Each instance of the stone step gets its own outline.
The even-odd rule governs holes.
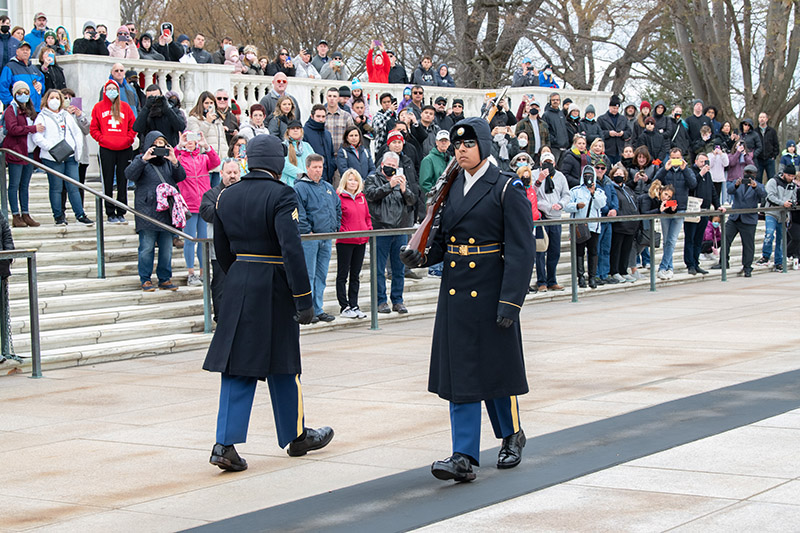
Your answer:
[[[37,249],[37,262],[40,261],[41,254],[48,253],[57,253],[65,255],[66,252],[90,251],[96,255],[96,236],[73,237],[52,239],[31,239],[27,238],[23,236],[15,240],[15,247],[19,249]],[[106,250],[127,249],[138,250],[138,236],[132,232],[129,234],[105,235],[104,239]]]

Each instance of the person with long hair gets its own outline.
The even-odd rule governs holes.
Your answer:
[[[54,89],[60,90],[66,88],[66,79],[62,68],[56,64],[56,53],[51,47],[42,47],[38,55],[39,64],[37,67],[44,77],[44,82],[45,90]]]
[[[282,71],[287,77],[292,77],[296,75],[296,69],[289,54],[288,49],[284,47],[281,47],[274,61],[267,65],[266,75],[273,76]]]
[[[249,110],[249,120],[243,121],[239,129],[239,134],[249,141],[257,135],[269,134],[269,131],[265,123],[266,113],[266,109],[260,104],[253,104]]]
[[[187,130],[202,133],[206,143],[218,154],[225,154],[229,148],[226,139],[224,126],[217,112],[216,100],[215,95],[208,91],[203,91],[200,95],[194,107],[189,111],[189,115],[187,119]],[[212,188],[219,184],[221,178],[220,174],[221,166],[218,166],[210,171],[210,179]]]
[[[41,149],[40,154],[42,163],[51,169],[66,175],[74,180],[79,181],[78,163],[82,153],[82,133],[78,125],[63,108],[64,100],[63,96],[58,90],[48,90],[42,100],[42,108],[34,123],[44,125],[44,130],[34,134],[34,142]],[[87,225],[95,223],[86,216],[77,186],[64,181],[52,173],[48,173],[49,197],[56,225],[67,225],[65,213],[61,209],[61,190],[66,187],[71,206],[78,222]],[[72,151],[71,155],[59,157],[51,152],[63,141]]]
[[[340,308],[340,316],[344,318],[365,318],[366,314],[359,309],[358,298],[360,283],[359,279],[365,254],[368,237],[355,237],[336,240],[337,260],[336,293]],[[356,169],[347,169],[342,175],[337,191],[340,197],[342,213],[340,232],[373,230],[372,223],[366,198],[363,192],[363,179]],[[349,277],[349,290],[347,285]]]
[[[234,135],[230,140],[228,152],[228,158],[236,159],[239,163],[241,176],[248,173],[248,168],[246,151],[247,139],[240,135]]]
[[[3,115],[7,133],[2,146],[33,158],[35,145],[33,141],[33,134],[44,131],[44,124],[33,125],[37,115],[30,99],[30,87],[23,81],[17,81],[12,88],[13,101],[6,108]],[[33,166],[10,153],[5,154],[9,177],[8,194],[9,207],[12,214],[12,227],[35,227],[41,225],[29,215],[29,185],[33,171]]]
[[[248,45],[243,48],[244,56],[241,61],[244,69],[242,73],[250,75],[265,75],[258,59],[258,49],[253,45]]]
[[[113,186],[116,176],[117,188],[117,201],[128,205],[125,172],[133,157],[132,145],[137,135],[133,128],[135,120],[131,107],[120,98],[119,85],[113,80],[108,80],[104,86],[102,99],[92,108],[90,134],[99,144],[99,155],[104,194],[113,198]],[[109,223],[126,224],[124,217],[125,210],[106,201],[105,208]]]
[[[56,29],[57,40],[58,44],[64,51],[67,56],[72,54],[71,44],[71,40],[69,34],[64,26],[58,26]]]
[[[343,140],[336,156],[336,164],[341,176],[348,168],[352,168],[358,171],[360,175],[367,176],[375,171],[375,166],[368,150],[364,147],[363,138],[360,130],[357,126],[351,125],[346,128],[343,135]]]
[[[285,162],[281,177],[281,181],[293,187],[295,182],[306,170],[306,160],[308,156],[314,153],[313,149],[310,144],[303,140],[304,132],[301,122],[298,120],[293,120],[289,124],[284,137],[284,143],[287,147],[287,153]]]
[[[289,123],[299,118],[294,102],[289,96],[285,95],[278,98],[272,117],[269,118],[268,129],[269,133],[283,140]]]

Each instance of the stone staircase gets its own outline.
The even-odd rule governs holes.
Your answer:
[[[212,335],[203,333],[202,287],[187,287],[183,253],[177,249],[173,250],[173,281],[180,286],[179,290],[144,293],[140,290],[137,272],[137,239],[132,218],[128,217],[129,225],[105,225],[106,263],[106,279],[97,279],[95,227],[78,224],[68,207],[67,227],[54,227],[47,192],[47,179],[43,173],[35,173],[31,182],[30,210],[34,218],[43,224],[37,228],[16,228],[12,230],[16,247],[37,249],[42,365],[44,369],[80,365],[160,354],[206,347]],[[24,261],[17,261],[12,267],[10,290],[11,327],[15,352],[26,360],[19,370],[30,370],[30,329],[27,294],[27,273]],[[432,316],[435,311],[440,280],[426,275],[426,269],[419,269],[422,279],[406,279],[404,300],[410,314],[378,315],[381,322],[413,319]],[[335,296],[336,257],[334,248],[325,295],[325,311],[338,317],[334,322],[303,326],[302,333],[351,327],[369,328],[370,320],[341,319]],[[558,270],[558,280],[567,290],[527,295],[529,304],[570,298],[570,271],[568,233],[565,229],[562,236],[562,258]],[[682,264],[682,237],[675,253],[675,279],[668,281],[658,281],[658,286],[719,278],[719,270],[705,276],[688,276]],[[618,290],[647,289],[649,285],[649,271],[643,271],[645,277],[638,282],[603,286],[595,290],[579,289],[579,298]],[[369,258],[368,254],[362,271],[361,308],[369,314]],[[734,277],[739,268],[740,247],[737,242],[732,251],[732,267],[728,274]],[[94,197],[86,194],[85,209],[90,218],[95,219]],[[763,237],[763,226],[756,239],[758,247]],[[89,176],[89,183],[98,186],[97,177]]]

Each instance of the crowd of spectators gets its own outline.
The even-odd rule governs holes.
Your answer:
[[[87,137],[97,140],[104,193],[127,205],[129,188],[134,191],[136,208],[193,236],[205,237],[214,212],[202,205],[248,171],[246,142],[259,135],[276,135],[286,147],[281,181],[296,190],[300,204],[299,225],[303,234],[410,227],[424,218],[426,197],[453,155],[448,130],[465,117],[463,99],[426,98],[426,88],[456,86],[449,67],[424,56],[410,75],[381,41],[371,41],[365,60],[369,82],[406,84],[400,101],[387,91],[371,102],[358,78],[352,78],[342,53],[331,50],[325,39],[293,56],[284,46],[271,58],[249,44],[237,48],[229,37],[212,46],[202,34],[174,36],[170,24],[163,24],[160,33],[138,32],[134,24],[121,25],[110,38],[106,27],[87,20],[81,37],[72,42],[65,28],[48,29],[45,13],[37,13],[30,33],[12,30],[9,17],[0,17],[0,43],[4,64],[0,78],[0,99],[4,105],[5,147],[40,160],[49,167],[84,183],[88,166]],[[543,105],[531,94],[525,94],[515,114],[509,100],[499,101],[492,122],[491,160],[504,171],[518,174],[533,206],[533,220],[557,220],[563,217],[604,217],[607,222],[589,224],[585,239],[578,243],[578,285],[588,287],[637,281],[641,268],[657,268],[649,254],[648,223],[615,221],[616,216],[760,206],[795,206],[799,155],[792,139],[780,154],[778,136],[766,113],[737,122],[721,121],[714,106],[695,100],[688,115],[662,101],[625,104],[614,95],[602,115],[591,104],[583,108],[554,90]],[[768,214],[761,257],[755,258],[756,215],[729,216],[726,242],[721,243],[718,218],[665,218],[660,221],[663,251],[656,275],[665,280],[674,277],[673,255],[681,229],[685,239],[683,260],[689,274],[707,274],[703,265],[719,268],[718,251],[740,235],[743,249],[742,275],[750,276],[754,264],[772,265],[777,270],[784,268],[779,218]],[[248,109],[239,109],[225,88],[202,91],[197,101],[182,106],[177,92],[166,92],[124,65],[131,59],[229,65],[242,74],[272,76],[270,91]],[[408,238],[402,235],[377,238],[378,313],[405,313],[404,278],[421,276],[403,266],[398,253]],[[85,113],[56,61],[65,54],[107,55],[118,59],[106,80],[96,80],[101,101]],[[337,239],[336,294],[342,318],[365,318],[358,305],[359,277],[365,253],[366,238]],[[155,246],[159,247],[158,288],[172,290],[171,234],[138,219],[140,277],[143,291],[157,290],[150,280]],[[562,291],[556,275],[561,255],[562,225],[537,227],[536,277],[531,292]],[[317,321],[335,320],[322,306],[333,241],[308,239],[304,244]],[[9,200],[13,227],[39,226],[29,213],[28,190],[33,168],[11,154],[8,158]],[[93,224],[83,210],[82,190],[49,174],[51,208],[56,225],[66,225],[65,204],[68,198],[78,224]],[[302,110],[290,87],[295,76],[331,80],[323,103]],[[513,73],[512,86],[559,88],[550,64],[538,71],[529,57]],[[183,244],[189,286],[203,284],[195,267],[200,248]],[[126,224],[125,209],[107,202],[108,223]],[[789,231],[789,257],[797,266],[800,233]],[[428,276],[441,276],[441,265],[430,265]],[[386,296],[386,278],[391,278],[390,294]]]

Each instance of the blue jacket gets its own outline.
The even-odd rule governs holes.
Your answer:
[[[333,143],[331,135],[325,128],[324,123],[317,122],[309,117],[304,126],[304,141],[310,144],[315,153],[323,156],[324,162],[323,179],[330,183],[337,168],[333,148]]]
[[[685,211],[687,206],[689,191],[695,189],[697,185],[697,180],[695,174],[687,164],[686,168],[682,170],[678,167],[673,167],[668,170],[663,166],[656,174],[654,179],[658,180],[665,185],[671,184],[675,189],[675,193],[674,197],[677,201],[678,205],[678,211]]]
[[[341,203],[338,195],[331,184],[321,179],[316,183],[305,175],[295,182],[294,188],[298,198],[299,216],[299,230],[301,234],[337,232],[341,225]]]
[[[29,33],[24,36],[24,40],[31,45],[31,50],[34,51],[44,40],[44,35],[46,30],[38,30],[34,27]]]
[[[45,82],[44,77],[40,70],[31,64],[25,65],[20,62],[15,56],[9,62],[3,69],[0,75],[0,100],[6,106],[10,104],[13,98],[11,92],[14,83],[18,81],[23,81],[29,86],[30,92],[30,100],[36,111],[40,111],[41,100],[42,94],[36,91],[33,86],[33,81],[39,81],[43,91]]]
[[[357,170],[363,179],[370,174],[375,171],[375,166],[367,149],[362,146],[358,149],[358,157],[355,149],[351,146],[346,147],[342,145],[337,153],[336,160],[337,167],[339,171],[340,177],[346,170],[350,168]]]
[[[727,182],[727,189],[728,195],[733,197],[732,209],[746,209],[759,207],[759,204],[765,200],[767,195],[765,188],[761,183],[757,183],[756,189],[751,186],[742,184],[737,187],[735,182]],[[756,225],[758,222],[758,215],[754,213],[752,214],[731,214],[728,220],[741,220],[742,224]]]
[[[619,202],[614,182],[606,175],[603,179],[602,183],[598,183],[601,185],[606,197],[606,201],[605,205],[602,209],[601,212],[603,216],[607,216],[610,210],[619,211]]]
[[[1,65],[5,66],[11,59],[15,57],[16,50],[19,44],[19,40],[9,34],[0,34],[0,47],[2,50],[2,61]]]
[[[780,160],[780,168],[781,172],[786,165],[793,164],[796,168],[800,166],[800,154],[795,153],[794,155],[790,153],[785,149]]]
[[[547,88],[559,88],[559,86],[555,80],[554,74],[548,81],[546,74],[542,70],[539,74],[539,86]]]

